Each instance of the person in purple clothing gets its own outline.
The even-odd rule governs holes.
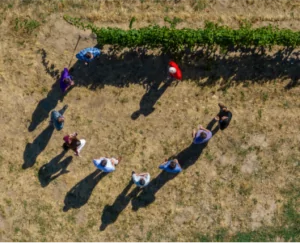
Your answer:
[[[99,57],[101,52],[98,48],[94,48],[90,47],[88,48],[86,48],[82,50],[78,53],[77,52],[76,57],[77,59],[85,62],[85,65],[89,65],[87,64],[93,60],[95,59],[93,58]]]
[[[166,161],[159,166],[159,169],[165,170],[166,172],[173,173],[178,173],[182,171],[182,169],[177,159],[173,159],[173,160]]]
[[[212,132],[209,130],[204,128],[203,126],[199,125],[197,133],[196,130],[193,130],[193,135],[192,133],[193,139],[193,143],[196,144],[200,144],[208,142],[212,136]]]
[[[60,81],[60,87],[63,93],[65,93],[70,87],[74,85],[74,81],[73,81],[71,76],[69,74],[69,70],[66,68],[64,68],[64,69],[61,76]]]

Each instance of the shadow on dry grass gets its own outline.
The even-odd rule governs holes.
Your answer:
[[[118,87],[126,87],[132,84],[139,84],[145,86],[146,92],[140,100],[140,109],[131,114],[132,119],[137,119],[141,114],[148,117],[154,110],[154,105],[172,83],[166,81],[168,61],[172,59],[177,59],[182,70],[185,81],[189,79],[194,81],[201,87],[219,84],[221,89],[226,89],[231,86],[242,83],[246,86],[252,83],[263,83],[273,81],[277,79],[291,79],[291,82],[285,87],[288,89],[298,85],[300,64],[299,60],[300,52],[289,48],[282,49],[272,54],[266,54],[265,50],[261,48],[235,48],[228,49],[226,53],[220,55],[219,51],[204,48],[195,52],[186,51],[174,56],[163,54],[158,55],[147,53],[147,49],[128,50],[121,53],[111,47],[107,53],[102,53],[99,59],[91,62],[89,66],[85,66],[83,62],[77,61],[70,70],[75,80],[76,86],[85,86],[93,90],[98,88],[102,88],[106,85],[112,85]],[[63,97],[60,91],[58,82],[55,82],[47,97],[39,102],[32,116],[32,121],[29,127],[29,131],[33,131],[38,125],[41,122],[48,117],[49,113]],[[58,71],[55,66],[46,60],[47,54],[45,50],[41,50],[42,62],[47,73],[54,78],[58,78]]]
[[[106,228],[109,224],[113,224],[121,213],[127,206],[131,200],[132,198],[136,197],[140,190],[142,190],[138,187],[135,187],[128,195],[128,193],[133,184],[134,184],[132,180],[128,183],[128,184],[123,190],[111,206],[107,205],[104,208],[101,219],[102,222],[100,228],[101,231],[105,230]]]
[[[66,153],[64,149],[61,153],[54,158],[48,163],[44,165],[39,169],[38,176],[40,182],[42,187],[46,187],[49,183],[57,178],[61,175],[68,173],[67,168],[72,161],[73,157],[71,156],[68,157],[63,160],[62,159]]]
[[[68,211],[71,208],[79,208],[86,204],[88,201],[90,197],[93,190],[100,181],[103,178],[108,174],[100,171],[97,169],[92,173],[82,180],[75,185],[66,195],[64,202],[65,205],[63,209],[64,212]]]
[[[48,125],[48,126],[42,133],[38,135],[32,143],[27,143],[25,150],[23,154],[23,158],[24,162],[22,168],[25,169],[26,169],[33,166],[35,163],[38,156],[46,147],[48,143],[49,142],[54,130],[54,127],[50,125]]]

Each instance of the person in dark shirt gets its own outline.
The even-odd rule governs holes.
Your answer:
[[[222,131],[223,130],[228,127],[229,124],[231,120],[232,116],[232,114],[224,104],[220,103],[219,102],[220,111],[216,117],[215,118],[216,121],[219,121],[219,127]]]

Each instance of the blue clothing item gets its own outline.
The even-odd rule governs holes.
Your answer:
[[[115,168],[112,163],[110,159],[106,158],[101,158],[99,159],[94,159],[93,162],[96,167],[100,170],[102,170],[102,171],[107,173],[115,171]],[[104,159],[108,160],[107,161],[107,164],[104,168],[101,164],[101,161]]]
[[[209,141],[211,139],[212,135],[211,131],[207,131],[209,132],[202,130],[198,130],[196,135],[193,141],[194,144],[200,144],[205,143]],[[207,137],[203,139],[203,138],[200,137],[200,135],[203,131],[207,136]]]
[[[56,129],[56,130],[60,131],[63,127],[64,126],[64,122],[58,122],[58,118],[61,117],[63,117],[59,112],[54,110],[53,112],[52,110],[51,116],[51,120],[53,124]]]
[[[171,173],[178,173],[182,171],[182,169],[176,162],[176,167],[173,169],[169,168],[169,166],[172,160],[168,160],[170,161],[167,161],[167,163],[160,165],[159,168],[160,169],[164,170]]]
[[[90,47],[88,48],[86,48],[82,50],[78,53],[76,54],[76,58],[83,61],[87,62],[91,62],[95,57],[99,56],[101,52],[99,49]],[[90,52],[93,56],[93,58],[91,59],[90,59],[85,56],[87,52]]]

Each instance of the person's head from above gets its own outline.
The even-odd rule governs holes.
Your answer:
[[[169,67],[169,73],[174,74],[176,73],[176,69],[173,67]]]
[[[176,162],[173,160],[172,160],[169,165],[168,167],[173,170],[174,169],[176,168]]]
[[[107,164],[107,160],[105,159],[103,159],[100,164],[101,166],[105,167]]]
[[[57,119],[58,123],[63,123],[65,119],[63,118],[65,117],[61,116]]]
[[[207,138],[207,134],[205,132],[201,132],[200,134],[200,138],[204,139]]]
[[[87,52],[85,55],[86,58],[91,59],[93,58],[93,54],[91,52]]]
[[[142,177],[139,181],[139,183],[142,187],[143,186],[145,185],[145,181]]]
[[[63,82],[67,84],[69,84],[73,81],[68,77],[64,79],[63,78]]]

